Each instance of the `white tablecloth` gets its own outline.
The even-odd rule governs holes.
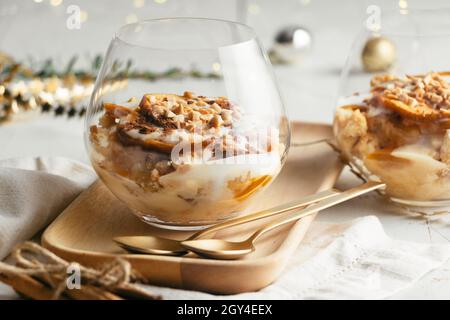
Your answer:
[[[250,292],[234,295],[221,296],[198,292],[151,286],[150,291],[161,295],[166,299],[376,299],[387,298],[417,282],[422,276],[439,267],[450,258],[450,245],[411,242],[394,239],[386,235],[378,218],[373,216],[365,216],[345,223],[314,222],[300,245],[290,259],[286,268],[274,283],[256,292]],[[90,167],[70,159],[54,157],[32,157],[7,160],[0,160],[0,250],[0,259],[4,258],[16,244],[28,240],[55,218],[81,191],[89,186],[97,177]],[[379,195],[373,194],[366,195],[366,201]]]

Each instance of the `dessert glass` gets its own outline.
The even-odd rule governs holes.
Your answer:
[[[364,178],[383,181],[387,186],[384,192],[393,201],[412,207],[434,207],[450,205],[450,59],[450,48],[447,44],[450,40],[450,10],[426,10],[414,11],[402,10],[398,12],[382,13],[380,23],[376,31],[365,30],[357,37],[342,74],[336,113],[334,117],[334,131],[337,145],[343,157],[358,175]],[[363,71],[361,55],[365,44],[374,37],[380,37],[392,43],[395,48],[395,59],[387,69],[374,72]],[[379,50],[378,62],[385,58]]]
[[[188,18],[174,18],[145,21],[124,26],[116,33],[110,45],[96,82],[86,119],[85,140],[92,165],[105,185],[138,216],[144,221],[159,227],[181,230],[198,229],[242,213],[276,177],[285,161],[290,142],[290,128],[272,72],[271,66],[252,29],[242,24],[219,20]],[[126,88],[120,91],[108,89],[126,81]]]

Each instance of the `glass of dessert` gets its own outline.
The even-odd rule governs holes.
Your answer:
[[[357,38],[342,74],[340,90],[334,121],[334,131],[337,145],[343,157],[357,174],[365,179],[379,180],[387,184],[385,193],[391,200],[412,207],[434,207],[450,205],[450,58],[450,48],[447,44],[450,40],[450,10],[432,11],[412,11],[403,9],[398,12],[382,13],[379,25],[373,30],[365,30]]]
[[[242,24],[219,20],[188,18],[175,18],[146,21],[125,25],[114,36],[98,76],[87,114],[85,136],[87,149],[93,166],[100,178],[110,191],[144,221],[159,227],[181,230],[199,229],[243,213],[254,200],[277,176],[286,158],[290,139],[290,128],[272,72],[271,66],[252,29]],[[125,82],[125,90],[110,90],[115,86],[123,87]]]

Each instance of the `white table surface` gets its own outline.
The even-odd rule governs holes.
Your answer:
[[[327,25],[317,28],[315,33],[316,45],[312,56],[307,57],[303,63],[297,66],[276,66],[275,73],[291,119],[315,122],[330,123],[332,118],[335,93],[339,79],[339,72],[351,42],[352,34],[351,30],[355,24],[344,23],[337,28]],[[47,155],[62,156],[87,162],[82,139],[83,125],[80,119],[55,118],[50,116],[42,116],[32,119],[0,125],[0,159],[13,157]],[[369,195],[321,212],[317,219],[326,221],[341,222],[366,215],[375,215],[380,219],[387,233],[394,238],[420,242],[450,242],[450,217],[427,218],[399,213],[395,206],[391,205],[374,195]],[[391,298],[412,299],[450,299],[450,260],[444,266],[428,274],[412,286],[397,293]],[[346,188],[359,182],[345,170],[337,184],[338,188]],[[7,287],[0,284],[0,299],[14,297],[13,292]],[[331,55],[329,48],[334,48]]]

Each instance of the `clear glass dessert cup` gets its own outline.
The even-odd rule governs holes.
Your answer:
[[[159,227],[181,230],[199,229],[242,213],[276,177],[285,161],[290,141],[290,126],[273,75],[271,66],[252,29],[239,23],[217,20],[193,18],[154,19],[126,25],[117,32],[111,42],[97,79],[87,113],[85,129],[85,140],[90,160],[99,177],[111,192],[144,221]]]
[[[365,179],[374,179],[383,181],[387,186],[385,193],[392,201],[411,207],[441,207],[450,205],[450,83],[450,45],[450,10],[422,10],[416,11],[400,10],[400,12],[382,12],[379,25],[372,26],[372,30],[365,29],[356,39],[341,76],[341,81],[334,120],[334,131],[338,148],[355,172]]]

